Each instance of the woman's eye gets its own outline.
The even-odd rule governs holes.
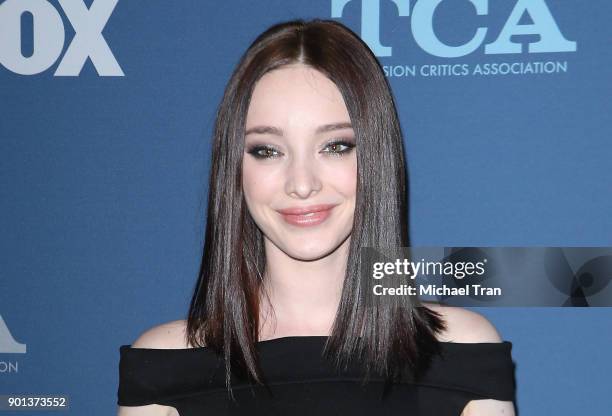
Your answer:
[[[328,153],[335,155],[342,155],[347,153],[351,151],[355,147],[354,143],[347,141],[335,141],[328,144],[323,152]]]
[[[259,159],[267,159],[279,157],[280,153],[275,149],[271,147],[267,146],[255,146],[250,149],[246,152]]]
[[[283,153],[270,146],[264,145],[256,145],[249,148],[246,152],[257,159],[273,159],[282,156]],[[349,141],[343,140],[339,140],[327,144],[322,152],[335,156],[341,156],[350,152],[355,146],[355,144]]]

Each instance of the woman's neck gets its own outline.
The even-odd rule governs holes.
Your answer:
[[[264,292],[260,306],[260,340],[288,336],[329,335],[338,307],[344,280],[350,242],[350,236],[334,251],[328,255],[317,260],[307,261],[292,258],[268,240],[265,241],[266,257],[266,272],[264,278]]]

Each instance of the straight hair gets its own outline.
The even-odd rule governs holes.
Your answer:
[[[391,89],[379,63],[367,45],[350,29],[336,21],[317,19],[306,21],[300,19],[273,25],[255,39],[241,58],[231,76],[216,114],[214,130],[205,239],[198,279],[191,300],[187,322],[187,338],[192,345],[209,347],[224,358],[227,389],[232,397],[231,374],[265,385],[258,359],[260,297],[266,261],[262,234],[249,213],[243,196],[242,183],[242,164],[246,117],[255,84],[264,74],[289,64],[304,64],[319,71],[336,84],[346,104],[357,143],[357,195],[348,259],[341,298],[330,336],[326,339],[324,355],[339,368],[345,368],[354,360],[365,366],[365,381],[373,370],[390,383],[401,377],[401,367],[407,367],[417,378],[440,349],[435,334],[445,329],[445,325],[439,314],[419,304],[415,297],[399,296],[392,302],[369,301],[367,306],[360,291],[364,290],[359,274],[361,269],[360,247],[409,247],[407,187],[408,175],[405,161],[402,134]]]

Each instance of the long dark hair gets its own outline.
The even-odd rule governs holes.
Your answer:
[[[241,169],[244,146],[244,131],[247,112],[254,85],[265,73],[288,64],[301,63],[316,69],[333,81],[343,96],[356,137],[357,147],[357,197],[346,272],[341,298],[331,333],[325,345],[325,355],[341,367],[355,359],[365,365],[367,378],[372,369],[390,380],[397,376],[399,368],[407,366],[418,375],[439,347],[435,334],[444,329],[444,323],[438,314],[420,305],[413,297],[401,296],[392,303],[374,302],[375,307],[366,307],[361,291],[359,247],[409,247],[407,191],[407,175],[401,131],[391,90],[378,61],[365,43],[352,31],[336,21],[315,19],[309,21],[297,20],[274,25],[258,36],[241,58],[229,81],[217,112],[213,141],[206,231],[199,277],[190,305],[187,323],[187,338],[192,345],[209,347],[224,357],[227,386],[231,395],[230,375],[246,376],[260,384],[265,384],[257,356],[256,344],[259,339],[259,298],[265,266],[263,236],[250,215],[243,197]]]

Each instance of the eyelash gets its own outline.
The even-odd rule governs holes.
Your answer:
[[[341,157],[349,153],[356,146],[353,142],[346,140],[339,139],[341,140],[334,140],[328,143],[325,148],[332,146],[342,145],[347,148],[339,151],[323,151],[323,153],[327,153],[335,157]],[[255,145],[248,148],[247,152],[253,156],[257,159],[271,159],[276,158],[281,156],[279,155],[270,155],[266,156],[259,153],[261,151],[265,151],[269,150],[274,152],[278,152],[275,148],[269,145]]]

